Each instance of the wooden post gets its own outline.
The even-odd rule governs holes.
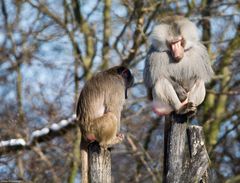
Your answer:
[[[185,181],[186,178],[189,182],[199,181],[197,182],[206,183],[208,182],[208,176],[207,171],[209,164],[210,161],[205,145],[203,130],[204,129],[200,126],[194,125],[190,125],[187,129],[188,138],[188,142],[190,153],[190,159],[189,166],[186,167],[184,173],[182,177]]]
[[[187,116],[181,116],[172,114],[166,121],[165,127],[164,146],[164,166],[163,183],[184,183],[207,182],[206,174],[209,163],[209,158],[205,147],[203,135],[202,127],[194,125],[187,127]],[[188,146],[186,146],[186,142],[188,142]]]
[[[91,183],[111,183],[111,157],[110,150],[101,148],[98,143],[91,143],[89,146],[89,178]]]
[[[164,169],[163,182],[166,183],[175,183],[179,182],[182,172],[184,154],[184,150],[186,138],[186,134],[187,122],[186,124],[187,119],[185,118],[181,118],[181,116],[174,115],[170,115],[170,116],[166,118],[165,125],[164,146]]]

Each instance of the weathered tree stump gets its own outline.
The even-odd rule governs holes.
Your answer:
[[[111,183],[111,157],[110,150],[101,148],[98,143],[93,143],[89,145],[89,178],[91,183]]]
[[[175,183],[179,182],[183,169],[182,170],[183,165],[184,153],[186,138],[186,130],[187,126],[186,119],[179,118],[179,116],[171,115],[171,116],[166,118],[165,125],[164,146],[164,167],[163,182],[168,183]]]
[[[205,145],[204,139],[203,128],[200,126],[195,125],[191,125],[187,128],[188,140],[188,145],[190,153],[190,162],[189,160],[188,166],[185,167],[185,171],[182,177],[183,180],[187,179],[189,183],[193,182],[197,182],[206,183],[208,182],[207,170],[210,162],[208,154]]]
[[[190,125],[188,128],[187,120],[186,116],[178,116],[173,114],[166,119],[165,130],[164,143],[164,166],[163,183],[186,183],[207,182],[207,170],[209,163],[209,158],[205,147],[202,127],[194,125]]]

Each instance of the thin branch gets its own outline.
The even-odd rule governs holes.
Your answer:
[[[74,37],[74,33],[68,29],[66,24],[65,24],[63,20],[62,20],[53,13],[43,4],[41,4],[37,5],[32,2],[29,0],[26,1],[33,7],[37,9],[43,13],[45,14],[56,22],[67,34],[68,35],[71,42],[74,50],[76,53],[74,55],[76,60],[80,61],[79,62],[83,61],[82,54],[81,50],[76,41]]]
[[[144,17],[144,13],[142,7],[143,9],[144,3],[141,1],[135,1],[135,5],[134,6],[136,10],[136,18],[137,16],[136,24],[136,28],[133,34],[133,39],[134,41],[132,47],[129,52],[128,56],[123,60],[123,64],[124,64],[128,65],[134,58],[141,44],[144,39],[143,40],[144,35],[143,31]]]
[[[212,90],[207,90],[207,92],[208,92],[215,95],[240,95],[240,90],[234,91],[219,92],[216,92]]]
[[[97,9],[101,1],[99,0],[98,0],[92,10],[92,11],[87,14],[86,19],[86,21],[87,19],[88,21],[91,16]]]
[[[151,175],[153,182],[157,182],[158,178],[157,177],[154,173],[152,169],[148,164],[144,157],[145,155],[146,157],[146,151],[142,148],[141,147],[141,151],[143,151],[143,153],[136,153],[138,149],[137,146],[134,141],[131,135],[130,134],[126,136],[128,137],[126,138],[130,146],[131,146],[132,152],[133,154],[134,152],[135,156],[139,157],[139,158],[141,162],[145,167],[149,174]],[[149,153],[147,157],[149,158],[150,157]]]
[[[212,149],[213,151],[221,142],[222,144],[222,140],[223,141],[227,138],[228,134],[237,129],[240,125],[238,122],[234,125],[234,126],[226,131],[218,140],[216,144],[215,143]],[[210,152],[213,153],[213,152],[214,151]]]
[[[27,141],[21,138],[17,139],[12,139],[8,140],[0,141],[0,155],[5,154],[6,154],[9,152],[13,152],[25,149],[28,150],[29,150],[38,143],[43,142],[49,141],[50,140],[57,136],[60,136],[64,134],[70,129],[74,128],[76,125],[76,115],[73,115],[73,116],[65,120],[62,120],[58,123],[54,123],[49,127],[45,127],[39,130],[36,130],[32,132],[31,137],[29,141]]]
[[[109,45],[109,41],[111,34],[111,25],[110,27],[111,21],[111,0],[104,0],[103,18],[103,23],[104,27],[103,34],[103,38],[102,55],[102,63],[101,68],[104,69],[108,68],[109,58],[109,53],[110,49]]]
[[[51,162],[47,157],[42,151],[40,148],[41,147],[34,147],[32,148],[35,153],[40,157],[42,161],[46,163],[47,167],[50,169],[54,183],[60,182],[60,180],[58,176],[57,177],[55,170],[54,172],[53,166]]]
[[[127,28],[130,24],[134,16],[135,12],[136,11],[133,11],[128,20],[124,25],[124,26],[119,34],[116,38],[115,42],[114,42],[113,46],[118,52],[117,46],[121,38],[125,32]]]

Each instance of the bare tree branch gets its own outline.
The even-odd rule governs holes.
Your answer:
[[[13,152],[25,149],[29,150],[38,143],[45,142],[50,140],[57,136],[60,136],[64,134],[70,129],[74,128],[76,124],[76,115],[73,115],[73,116],[65,120],[62,120],[58,123],[54,123],[49,127],[41,128],[43,129],[33,131],[30,136],[30,140],[28,141],[25,140],[21,138],[17,139],[4,140],[0,141],[0,155],[6,154],[9,152]]]

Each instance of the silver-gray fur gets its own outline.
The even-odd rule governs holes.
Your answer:
[[[205,81],[205,82],[209,82],[212,77],[213,73],[210,65],[209,58],[208,54],[205,47],[199,42],[196,42],[196,44],[192,46],[189,50],[185,51],[183,59],[179,62],[176,63],[171,57],[169,51],[164,51],[162,52],[158,51],[152,46],[149,51],[145,62],[144,75],[144,83],[148,88],[152,88],[155,84],[158,79],[162,77],[165,78],[173,78],[177,81],[182,84],[183,87],[189,91],[192,85],[189,87],[189,81],[193,79],[201,79]]]
[[[203,100],[205,96],[205,88],[204,83],[210,81],[213,75],[213,71],[210,64],[209,56],[206,49],[199,39],[197,28],[192,22],[185,18],[181,17],[170,17],[163,20],[162,24],[155,27],[150,37],[151,41],[151,46],[149,50],[145,61],[144,74],[144,81],[145,85],[148,89],[152,90],[153,99],[162,102],[170,104],[174,109],[178,108],[181,103],[178,99],[173,87],[172,86],[171,81],[177,82],[180,85],[187,91],[185,92],[190,92],[189,100],[198,100],[194,101],[195,105],[199,105]],[[168,40],[180,35],[181,35],[185,41],[184,48],[184,55],[182,59],[178,62],[175,61],[172,56],[168,45],[167,44]],[[201,98],[195,97],[199,94],[199,92],[203,92],[200,97]],[[197,92],[198,86],[200,91]],[[193,86],[197,86],[197,88],[193,88]],[[164,80],[167,79],[168,81]]]

